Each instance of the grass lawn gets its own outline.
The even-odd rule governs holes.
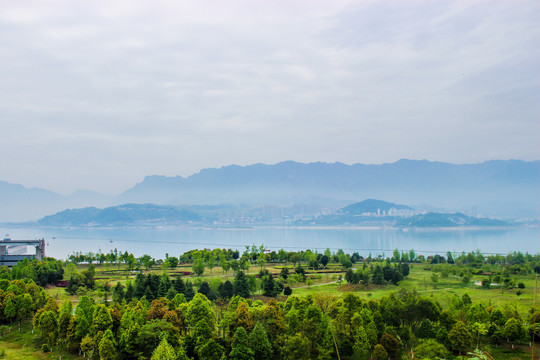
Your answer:
[[[60,351],[55,348],[53,352],[44,353],[41,349],[43,342],[36,337],[32,332],[32,326],[31,321],[23,323],[20,332],[17,324],[12,325],[11,330],[4,336],[0,338],[0,349],[6,350],[4,359],[24,360],[29,359],[58,359],[60,355],[61,358],[66,360],[77,359],[82,359],[84,358],[64,351]]]
[[[378,299],[402,287],[415,290],[420,294],[429,296],[440,303],[444,308],[448,307],[453,296],[462,296],[466,293],[470,296],[474,303],[481,302],[487,305],[493,305],[510,304],[516,307],[524,319],[528,318],[530,310],[534,303],[534,288],[535,280],[533,275],[518,275],[512,277],[516,283],[522,282],[525,286],[520,296],[515,295],[518,289],[503,290],[497,287],[486,289],[473,284],[480,281],[486,276],[480,275],[475,275],[468,284],[464,284],[458,276],[451,274],[444,276],[439,272],[435,283],[432,276],[433,272],[428,269],[430,265],[415,264],[411,265],[409,276],[397,286],[391,285],[378,286],[374,285],[348,285],[344,279],[340,285],[337,281],[339,276],[344,277],[345,273],[339,264],[330,263],[324,270],[314,271],[304,267],[307,272],[307,276],[312,278],[309,286],[305,283],[297,283],[292,286],[294,295],[323,294],[338,296],[346,292],[353,292],[366,300],[373,299]],[[128,271],[126,265],[96,265],[95,272],[96,284],[99,287],[107,282],[113,288],[118,281],[123,284],[135,278],[137,271]],[[220,266],[215,266],[212,271],[206,269],[202,276],[198,277],[194,274],[187,276],[182,275],[183,279],[198,283],[216,279],[233,281],[234,277],[232,269],[225,274]],[[59,300],[70,299],[76,301],[78,297],[68,295],[63,288],[47,287],[47,293]],[[190,264],[181,264],[177,268],[165,270],[172,279],[184,272],[193,272]],[[281,264],[267,264],[264,268],[273,274],[277,275],[285,265]],[[149,270],[143,270],[144,274],[162,275],[163,271],[161,267],[155,266]],[[255,275],[261,270],[260,266],[251,266],[246,274]],[[88,268],[87,264],[77,265],[77,271],[81,272]],[[294,273],[292,265],[288,263],[289,272]],[[69,280],[69,274],[65,274],[64,279]],[[260,294],[259,288],[254,295]],[[99,290],[93,293],[102,294]],[[456,266],[457,272],[461,269]]]

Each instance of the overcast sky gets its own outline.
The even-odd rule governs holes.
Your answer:
[[[286,160],[376,164],[406,158],[465,163],[474,163],[492,159],[540,159],[540,1],[340,1],[316,0],[256,1],[202,0],[146,1],[0,0],[0,180],[67,193],[83,188],[116,195],[152,174],[189,176],[203,168],[233,164],[274,163]]]

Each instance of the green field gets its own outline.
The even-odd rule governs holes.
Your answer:
[[[326,299],[330,301],[347,293],[353,293],[365,300],[377,300],[402,289],[406,289],[431,298],[440,304],[443,309],[449,308],[453,298],[468,294],[474,304],[479,303],[489,306],[509,306],[516,310],[524,320],[528,318],[534,305],[535,274],[531,273],[523,275],[512,275],[513,284],[522,283],[525,287],[521,289],[513,288],[502,289],[497,285],[487,288],[477,285],[489,275],[473,275],[468,283],[464,283],[457,273],[469,269],[465,266],[445,265],[450,271],[437,273],[436,280],[433,275],[432,266],[426,263],[416,263],[411,265],[409,275],[397,285],[349,284],[345,280],[345,271],[340,264],[331,263],[323,270],[311,270],[306,268],[308,281],[291,284],[293,295],[304,296],[312,295],[318,299]],[[227,280],[234,281],[233,271],[224,272],[218,265],[211,270],[206,269],[202,276],[182,274],[194,272],[190,264],[181,264],[173,269],[157,265],[143,270],[129,270],[125,264],[117,265],[95,265],[95,288],[82,294],[69,295],[64,287],[46,286],[47,294],[60,302],[69,299],[76,305],[80,296],[87,295],[97,299],[110,299],[114,287],[118,282],[124,285],[133,280],[138,273],[161,275],[165,273],[173,280],[179,276],[195,284],[195,292],[198,285],[205,281],[214,286]],[[54,353],[44,353],[41,349],[42,342],[32,332],[31,322],[24,322],[19,330],[19,324],[11,324],[4,336],[0,338],[0,354],[4,349],[4,359],[73,359],[82,358],[76,354],[60,351],[56,345]],[[507,344],[489,347],[489,353],[496,359],[531,359],[531,348],[522,342],[513,349]],[[294,273],[292,264],[269,263],[262,266],[250,266],[247,275],[256,275],[263,269],[277,276],[285,265]],[[78,264],[75,268],[73,264],[64,274],[64,280],[69,280],[72,272],[81,273],[89,268],[89,264]],[[259,279],[251,297],[266,302],[269,298],[262,295],[261,283]],[[501,271],[500,266],[484,266],[483,270],[493,274]],[[277,301],[285,301],[288,297],[278,294]],[[540,353],[540,348],[536,345],[536,354]],[[357,268],[363,266],[356,263]]]

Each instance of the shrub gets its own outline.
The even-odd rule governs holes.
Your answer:
[[[442,344],[433,339],[427,339],[425,340],[421,340],[419,344],[414,348],[414,352],[416,356],[420,359],[424,359],[425,358],[429,359],[442,358],[444,359],[450,356],[450,353],[446,347]]]
[[[288,286],[287,285],[284,289],[284,295],[288,296],[292,294],[292,289]]]
[[[379,360],[387,359],[388,358],[388,354],[384,347],[380,344],[377,344],[374,348],[374,350],[372,354],[373,358]]]

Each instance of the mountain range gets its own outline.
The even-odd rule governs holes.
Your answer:
[[[425,207],[477,213],[485,216],[538,218],[540,203],[540,161],[502,160],[489,161],[477,164],[455,164],[422,160],[400,160],[393,163],[376,165],[332,163],[302,163],[287,161],[273,165],[257,164],[246,166],[231,165],[220,168],[203,169],[199,173],[186,177],[148,176],[131,188],[116,196],[110,196],[84,191],[65,196],[41,189],[29,189],[19,185],[0,182],[0,222],[33,220],[69,208],[110,206],[128,203],[134,204],[187,205],[243,204],[256,205],[278,205],[298,203],[315,203],[321,206],[337,209],[365,198],[390,199],[398,203],[414,204],[416,208]]]

